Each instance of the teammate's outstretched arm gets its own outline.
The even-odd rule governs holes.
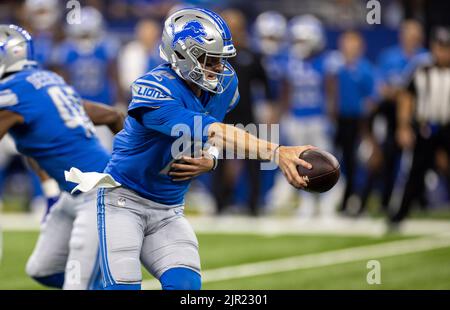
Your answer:
[[[303,188],[307,186],[306,182],[299,174],[296,167],[300,165],[308,169],[313,168],[310,164],[298,157],[303,151],[316,148],[310,145],[304,146],[281,146],[258,138],[239,128],[221,123],[217,122],[210,125],[208,129],[208,142],[223,149],[231,148],[238,152],[245,155],[246,159],[252,159],[249,154],[257,154],[255,159],[265,161],[275,161],[278,165],[290,184],[298,188]]]
[[[121,131],[123,127],[125,116],[120,110],[107,106],[103,104],[97,103],[91,101],[83,100],[83,106],[87,114],[94,124],[95,125],[104,125],[108,126],[111,131],[115,134]]]
[[[0,110],[0,140],[2,139],[4,135],[8,132],[9,129],[16,125],[21,124],[25,121],[24,120],[23,116],[13,112],[5,110]]]

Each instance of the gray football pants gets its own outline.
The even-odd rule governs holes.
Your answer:
[[[141,197],[133,191],[121,187],[112,189],[99,189],[98,194],[98,225],[100,240],[100,265],[102,269],[104,286],[113,286],[119,284],[140,284],[142,280],[141,263],[158,280],[164,272],[172,268],[180,267],[187,268],[200,274],[200,260],[198,250],[198,241],[192,228],[184,216],[184,205],[163,205]]]
[[[26,270],[27,274],[37,279],[61,273],[65,273],[64,284],[63,289],[72,289],[83,290],[92,288],[95,278],[99,273],[99,269],[97,257],[98,253],[98,238],[96,218],[96,191],[88,193],[74,196],[64,192],[58,201],[52,208],[45,221],[41,226],[41,231],[37,243],[33,252],[27,263]]]

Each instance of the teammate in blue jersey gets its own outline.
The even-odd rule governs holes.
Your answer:
[[[287,22],[285,17],[276,11],[267,11],[262,13],[256,18],[255,23],[256,45],[262,56],[262,64],[267,74],[271,96],[271,97],[278,101],[282,96],[282,86],[285,75],[286,62],[288,54],[286,51],[288,48],[286,37],[287,31]]]
[[[68,25],[66,31],[68,38],[54,51],[53,60],[62,70],[63,74],[79,94],[85,99],[110,105],[114,105],[118,101],[124,100],[119,95],[117,67],[116,63],[116,59],[119,48],[119,43],[113,38],[107,36],[104,32],[104,24],[103,17],[99,11],[92,7],[83,7],[80,12],[81,22]]]
[[[0,139],[8,132],[13,138],[19,152],[25,156],[32,158],[34,162],[52,178],[56,180],[62,190],[69,192],[74,188],[74,184],[65,181],[64,172],[74,165],[86,170],[102,172],[111,156],[101,146],[94,132],[94,124],[107,125],[115,132],[121,130],[123,119],[120,113],[106,106],[84,101],[61,77],[52,72],[37,69],[33,57],[32,39],[28,33],[19,27],[12,25],[0,25]],[[35,249],[27,264],[26,272],[42,284],[69,289],[87,289],[94,278],[91,274],[98,269],[95,264],[98,247],[95,218],[95,195],[83,194],[73,197],[68,194],[63,194],[48,216],[43,227]]]
[[[201,289],[199,246],[195,234],[183,214],[185,193],[193,176],[212,170],[215,161],[206,149],[202,156],[190,157],[190,147],[182,148],[181,154],[189,155],[179,158],[179,146],[199,143],[203,152],[207,144],[223,149],[231,149],[259,160],[275,160],[292,185],[300,188],[307,186],[307,181],[298,174],[296,166],[301,165],[311,168],[310,164],[298,158],[299,154],[311,146],[287,147],[260,140],[244,131],[220,122],[226,113],[236,105],[239,99],[238,84],[234,71],[226,60],[236,54],[230,31],[222,18],[213,12],[205,9],[184,9],[171,14],[165,22],[161,47],[161,55],[168,63],[158,67],[132,84],[133,95],[124,129],[116,137],[112,158],[105,171],[119,183],[116,188],[100,188],[98,194],[98,222],[103,280],[106,289],[140,289],[142,279],[141,264],[162,283],[162,289]]]
[[[23,2],[23,18],[27,29],[33,34],[34,54],[35,59],[41,67],[47,69],[51,67],[51,51],[57,46],[58,40],[61,36],[61,32],[57,25],[60,20],[62,9],[58,0],[27,0]],[[14,158],[21,155],[8,151],[8,142],[11,138],[8,136],[4,143],[0,144],[0,151],[6,158],[5,162],[0,162],[0,175],[4,171],[7,175],[11,170],[11,165],[15,162]],[[50,193],[45,193],[48,186],[44,185],[40,186],[36,175],[28,171],[26,171],[33,187],[33,199],[30,205],[32,211],[36,205],[35,201],[39,201],[41,199],[35,199],[43,194],[46,196]],[[0,176],[0,189],[4,186],[2,178]],[[56,190],[51,190],[53,196]]]
[[[42,68],[49,69],[52,65],[52,51],[57,47],[59,42],[62,37],[62,29],[59,27],[61,20],[63,9],[59,0],[26,0],[24,3],[24,18],[27,24],[26,30],[27,28],[33,36],[34,54],[35,59]]]

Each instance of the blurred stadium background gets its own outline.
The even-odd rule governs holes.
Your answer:
[[[362,0],[269,0],[247,1],[104,0],[79,1],[84,8],[81,24],[69,25],[74,1],[50,0],[4,1],[0,2],[0,23],[14,23],[25,27],[34,37],[37,60],[45,67],[61,74],[86,98],[126,109],[131,81],[160,63],[157,46],[164,17],[172,10],[188,5],[206,7],[221,12],[230,25],[239,55],[233,62],[240,80],[241,101],[239,107],[228,119],[228,123],[280,123],[282,143],[320,144],[338,156],[342,165],[342,178],[334,190],[320,198],[291,190],[277,180],[277,171],[260,171],[257,166],[238,160],[222,163],[218,171],[201,177],[192,185],[187,200],[187,213],[199,237],[205,289],[450,289],[450,246],[449,167],[448,154],[437,151],[416,193],[407,213],[399,211],[410,172],[413,151],[398,144],[396,138],[396,118],[397,94],[406,88],[416,66],[430,55],[430,44],[435,26],[449,26],[449,5],[447,1],[395,0],[368,1]],[[33,249],[47,202],[36,176],[28,169],[10,141],[4,139],[0,144],[0,225],[1,231],[0,289],[44,289],[25,275],[25,262]],[[378,260],[381,266],[381,285],[370,285],[366,278],[371,269],[366,264],[371,260]],[[380,24],[369,24],[367,18],[373,7],[367,3],[380,3]],[[315,100],[325,105],[319,118],[316,111],[302,112],[302,105],[314,104]],[[104,144],[110,148],[112,138],[105,129],[98,128]],[[144,288],[159,288],[147,274]]]

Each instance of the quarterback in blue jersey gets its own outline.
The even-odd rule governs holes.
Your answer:
[[[52,178],[56,180],[61,190],[69,192],[74,188],[73,184],[65,182],[64,171],[75,165],[87,170],[102,172],[110,157],[100,144],[94,132],[94,124],[108,125],[114,131],[121,131],[123,118],[119,112],[105,106],[83,101],[77,93],[59,76],[52,72],[38,69],[33,59],[32,39],[28,33],[19,27],[12,25],[0,25],[0,140],[7,132],[12,136],[19,152],[31,159]],[[48,215],[35,249],[27,264],[27,273],[38,281],[46,285],[71,289],[85,289],[89,287],[93,270],[97,270],[95,264],[98,247],[95,218],[95,199],[86,194],[73,197],[68,194],[64,194]],[[67,275],[70,270],[75,273]]]
[[[228,26],[220,16],[209,10],[192,8],[178,11],[169,16],[165,22],[160,49],[162,58],[168,61],[135,81],[132,86],[133,95],[124,129],[116,136],[112,158],[104,171],[116,181],[113,188],[100,188],[98,194],[98,224],[101,255],[100,263],[105,289],[140,289],[142,279],[141,264],[160,281],[163,289],[200,289],[201,284],[198,242],[193,230],[183,214],[185,194],[192,178],[213,168],[215,160],[206,145],[216,146],[217,150],[231,148],[250,158],[277,162],[291,184],[299,188],[307,187],[307,181],[298,174],[296,167],[300,165],[311,168],[310,164],[298,158],[299,154],[312,146],[285,147],[261,140],[240,129],[221,123],[226,113],[236,105],[239,99],[238,82],[232,68],[226,60],[236,54]],[[203,155],[190,157],[190,146],[180,152],[186,156],[179,158],[179,140],[202,144]]]

